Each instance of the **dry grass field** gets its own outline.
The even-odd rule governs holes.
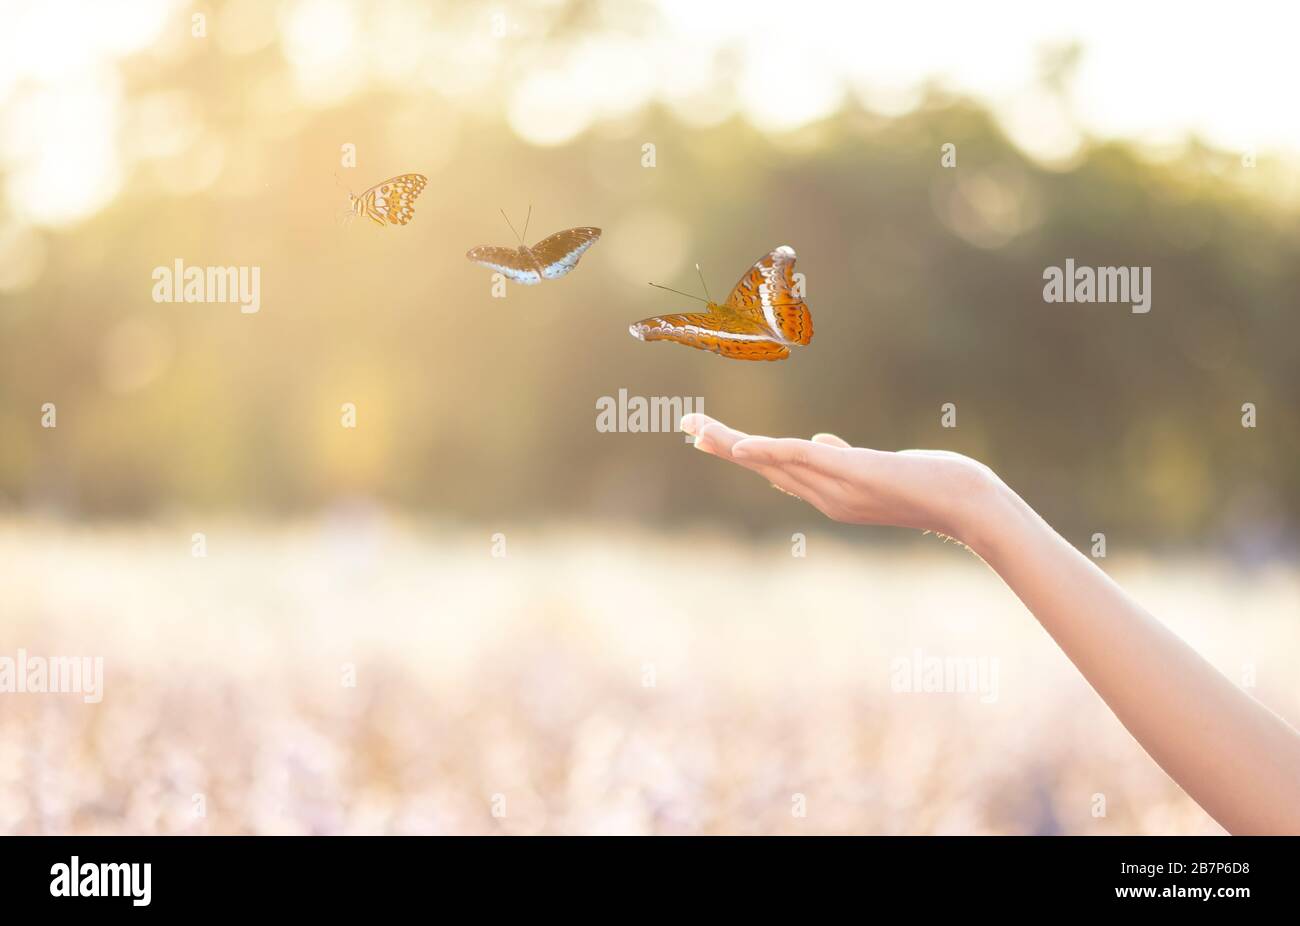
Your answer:
[[[206,557],[192,557],[190,528],[89,528],[30,522],[0,524],[0,653],[104,657],[102,702],[73,693],[0,693],[0,831],[7,833],[721,833],[1192,834],[1222,831],[1148,759],[999,580],[968,552],[944,543],[903,551],[809,537],[806,558],[792,558],[788,544],[739,544],[721,533],[672,536],[567,528],[508,536],[505,557],[492,557],[491,533],[408,525],[363,512],[290,527],[210,525]],[[1121,581],[1219,667],[1293,722],[1299,718],[1300,578],[1293,570],[1242,571],[1206,561],[1108,561]],[[980,665],[979,691],[906,691],[900,664],[926,665]]]

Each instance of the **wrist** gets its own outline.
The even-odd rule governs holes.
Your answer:
[[[995,553],[1000,538],[1005,537],[1012,526],[1024,517],[1029,506],[992,471],[986,468],[984,476],[969,495],[954,536],[986,561]]]

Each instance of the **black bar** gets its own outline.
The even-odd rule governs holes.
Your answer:
[[[209,914],[269,911],[325,916],[379,911],[407,903],[425,903],[429,918],[452,913],[454,904],[473,902],[485,913],[517,904],[536,915],[549,915],[558,899],[564,909],[610,910],[609,891],[624,895],[627,911],[680,908],[690,895],[769,912],[775,907],[849,898],[863,920],[902,906],[928,915],[941,911],[1072,913],[1083,911],[1187,912],[1196,908],[1220,915],[1293,907],[1297,842],[1294,838],[1058,837],[884,837],[751,841],[726,838],[650,842],[627,839],[596,847],[577,839],[547,846],[543,854],[528,840],[392,838],[320,837],[17,837],[0,840],[1,882],[6,912],[28,909],[56,915],[115,913],[137,916],[198,911]],[[54,896],[51,889],[68,894],[69,879],[60,877],[75,857],[85,888],[116,882],[119,896]],[[101,863],[136,863],[129,882],[123,868],[103,869]],[[147,905],[142,881],[145,863],[149,864]]]

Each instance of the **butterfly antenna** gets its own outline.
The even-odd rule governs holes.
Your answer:
[[[526,238],[527,230],[531,218],[531,214],[532,206],[530,202],[525,224],[523,235],[521,235],[521,244],[525,243],[524,242],[524,238]]]
[[[707,298],[708,303],[712,304],[713,301],[709,292],[699,264],[697,262],[695,265]]]
[[[658,288],[692,299],[703,302],[709,303],[710,301],[703,298],[682,292],[663,285],[651,282],[648,285]]]
[[[523,242],[523,239],[515,229],[504,210],[503,208],[499,210],[507,222],[513,233],[519,239],[521,246]]]

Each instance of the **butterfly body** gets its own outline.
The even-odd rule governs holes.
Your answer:
[[[414,218],[414,201],[427,185],[427,178],[417,173],[399,175],[374,186],[359,195],[350,194],[350,210],[353,215],[366,217],[382,227],[388,225],[405,225]]]
[[[628,329],[633,336],[644,341],[666,340],[715,353],[732,359],[773,361],[788,358],[791,346],[810,344],[813,332],[811,312],[796,292],[793,270],[796,255],[792,247],[780,246],[756,262],[734,287],[725,303],[707,302],[707,312],[657,316],[634,323]]]
[[[602,229],[591,227],[579,227],[555,233],[532,246],[522,244],[517,248],[482,246],[469,249],[466,258],[501,273],[509,279],[521,285],[537,285],[545,279],[555,279],[565,275],[577,266],[582,254],[598,240]]]

